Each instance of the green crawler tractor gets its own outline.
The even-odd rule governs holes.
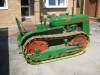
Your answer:
[[[84,49],[86,48],[89,42],[89,31],[90,33],[89,24],[89,20],[87,16],[81,15],[72,15],[74,16],[67,15],[64,15],[60,16],[53,16],[49,18],[49,22],[47,23],[43,22],[39,24],[36,25],[36,30],[34,30],[30,32],[23,32],[22,30],[20,21],[16,18],[16,20],[19,30],[18,41],[18,45],[20,49],[21,49],[24,56],[27,62],[31,64],[40,63],[44,61],[51,60],[63,57],[71,56],[85,51]]]

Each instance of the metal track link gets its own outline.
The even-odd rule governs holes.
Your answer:
[[[37,39],[47,39],[54,38],[52,39],[57,38],[61,38],[71,36],[81,34],[86,34],[84,32],[78,31],[72,31],[74,32],[63,33],[59,34],[47,35],[43,35],[33,36],[26,40],[26,41],[23,45],[22,47],[23,49],[24,50],[29,41]]]

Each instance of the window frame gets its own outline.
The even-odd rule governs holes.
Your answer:
[[[31,9],[30,4],[30,0],[28,0],[29,4],[30,5],[21,5],[21,9],[24,8],[28,8],[30,10],[28,11],[29,15],[27,16],[22,16],[22,18],[31,18],[32,17],[31,14]],[[22,10],[21,11],[22,13]]]
[[[0,7],[0,9],[8,9],[8,0],[5,0],[5,3],[3,7]]]
[[[66,4],[62,5],[58,5],[58,0],[56,1],[56,5],[49,5],[49,0],[44,0],[44,7],[47,8],[67,8],[68,4],[68,0],[64,0],[64,3]]]

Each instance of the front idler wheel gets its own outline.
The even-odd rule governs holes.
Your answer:
[[[76,45],[81,44],[83,48],[87,48],[86,47],[88,43],[88,40],[86,36],[82,34],[80,35],[78,35],[73,38],[68,44],[71,45]]]

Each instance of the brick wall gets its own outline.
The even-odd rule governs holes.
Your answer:
[[[33,16],[31,18],[27,18],[23,21],[23,25],[25,29],[30,31],[31,30],[34,28],[32,27],[38,23],[40,23],[40,14],[42,13],[45,14],[57,14],[55,15],[63,14],[67,13],[72,14],[72,12],[73,0],[68,0],[68,6],[66,8],[62,8],[58,9],[60,8],[56,9],[54,9],[50,8],[52,9],[48,8],[50,9],[45,9],[43,6],[43,1],[41,0],[34,0],[34,4],[32,1],[31,2],[33,5],[30,6],[32,6],[31,9],[32,7],[31,11],[35,13],[31,15]],[[75,7],[76,5],[76,0],[74,0],[75,2]],[[76,11],[76,9],[73,10]],[[33,8],[33,6],[35,7]],[[76,12],[75,11],[75,13],[76,13]],[[40,13],[40,12],[41,12],[41,13]]]
[[[23,27],[28,31],[29,31],[33,30],[35,25],[40,22],[40,0],[31,0],[31,17],[29,18],[25,18],[25,20],[23,22]]]
[[[68,4],[66,8],[43,8],[43,5],[41,5],[41,11],[45,14],[51,14],[49,15],[54,14],[56,15],[63,14],[67,13],[72,14],[72,12],[73,0],[68,0],[68,3],[66,4]],[[74,1],[75,4],[75,8],[76,6],[76,0],[74,0],[75,2]],[[75,9],[74,8],[74,13],[77,13],[75,11],[77,10]],[[43,3],[42,2],[42,4],[43,4]]]
[[[5,10],[1,9],[0,10],[0,27],[3,26],[15,26],[16,24],[15,19],[16,15],[20,20],[21,18],[21,6],[20,1],[22,0],[8,0],[8,9]],[[42,8],[40,11],[40,6],[41,8],[40,3],[41,3],[42,6],[42,3],[39,1],[43,1],[41,0],[34,0],[35,1],[31,3],[33,4],[31,8],[32,8],[32,11],[30,11],[34,13],[33,15],[32,13],[32,18],[26,19],[23,23],[23,24],[28,25],[32,25],[40,22],[40,12],[41,10],[43,13],[44,9],[46,13],[54,13],[58,14],[67,13],[67,11],[70,15],[72,12],[72,6],[73,2],[72,1],[74,0],[68,0],[68,7],[64,9],[60,8],[62,9],[46,9],[46,10],[42,7]],[[30,0],[32,1],[34,1],[32,0]]]
[[[15,16],[16,17],[20,18],[21,17],[21,13],[20,8],[21,10],[20,4],[20,0],[8,0],[8,9],[0,9],[0,27],[4,26],[8,26],[7,27],[12,25],[13,27],[16,23],[15,20]]]
[[[29,18],[25,18],[25,20],[23,22],[24,27],[28,26],[27,25],[31,27],[31,26],[35,25],[35,24],[40,22],[40,0],[31,0],[31,17]]]

